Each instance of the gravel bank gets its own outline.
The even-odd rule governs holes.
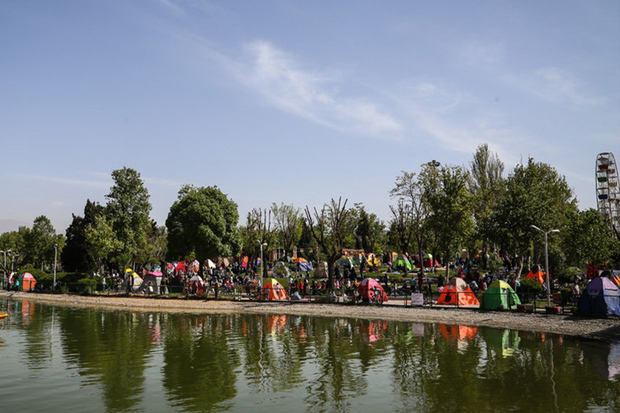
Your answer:
[[[0,291],[0,298],[5,299],[23,300],[52,303],[59,305],[122,309],[137,311],[157,311],[199,313],[256,313],[283,314],[392,320],[411,322],[427,322],[476,326],[484,326],[541,332],[606,340],[620,340],[620,317],[596,319],[564,315],[529,314],[510,312],[487,312],[471,309],[410,308],[399,305],[374,306],[303,303],[289,303],[182,299],[117,296],[98,296],[58,295]]]

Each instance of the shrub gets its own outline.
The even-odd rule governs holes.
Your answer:
[[[560,284],[569,284],[573,283],[573,282],[578,275],[581,275],[581,272],[575,267],[569,267],[560,271],[557,275],[557,282]]]
[[[543,288],[541,284],[539,284],[537,280],[529,278],[531,279],[522,279],[518,288],[518,290],[524,294],[531,295],[537,295],[543,292]]]
[[[95,279],[87,278],[83,278],[77,281],[79,287],[80,293],[89,294],[93,294],[96,290],[97,281]]]

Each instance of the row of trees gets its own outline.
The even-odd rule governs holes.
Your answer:
[[[448,264],[463,247],[472,253],[482,251],[483,267],[497,268],[496,254],[511,257],[520,271],[530,258],[540,263],[544,246],[542,234],[532,229],[532,224],[545,230],[560,229],[560,234],[549,238],[550,261],[553,267],[620,261],[620,246],[609,225],[596,210],[579,211],[575,197],[565,178],[549,165],[529,159],[519,165],[505,178],[503,162],[485,145],[480,145],[467,167],[443,165],[435,161],[423,164],[417,172],[402,171],[389,193],[393,201],[390,218],[386,224],[361,204],[349,205],[348,200],[332,199],[320,208],[301,208],[275,203],[268,208],[255,208],[248,213],[245,224],[240,226],[237,204],[216,187],[182,186],[163,226],[150,219],[150,196],[138,172],[129,168],[112,171],[113,183],[104,206],[87,199],[83,216],[74,216],[65,236],[57,235],[46,216],[36,218],[31,229],[23,227],[16,231],[0,235],[0,250],[20,251],[18,263],[44,267],[52,264],[56,245],[64,270],[76,272],[94,272],[163,263],[167,260],[203,260],[220,256],[248,255],[252,261],[260,254],[261,244],[290,255],[294,246],[320,253],[310,257],[328,261],[330,283],[334,276],[334,264],[340,258],[343,248],[355,248],[374,253],[393,251],[424,255],[428,252]]]

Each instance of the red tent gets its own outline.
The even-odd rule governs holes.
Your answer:
[[[179,275],[180,274],[187,274],[187,266],[185,262],[178,262],[176,265],[175,270],[175,274]]]
[[[375,302],[379,301],[384,302],[388,301],[388,298],[384,291],[382,287],[375,279],[371,278],[365,278],[362,282],[358,287],[358,292],[361,299],[365,302]]]

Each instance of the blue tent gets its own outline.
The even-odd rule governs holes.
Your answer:
[[[590,282],[581,296],[578,305],[580,314],[585,315],[597,316],[616,315],[620,316],[620,297],[618,288],[608,277],[596,277]]]

